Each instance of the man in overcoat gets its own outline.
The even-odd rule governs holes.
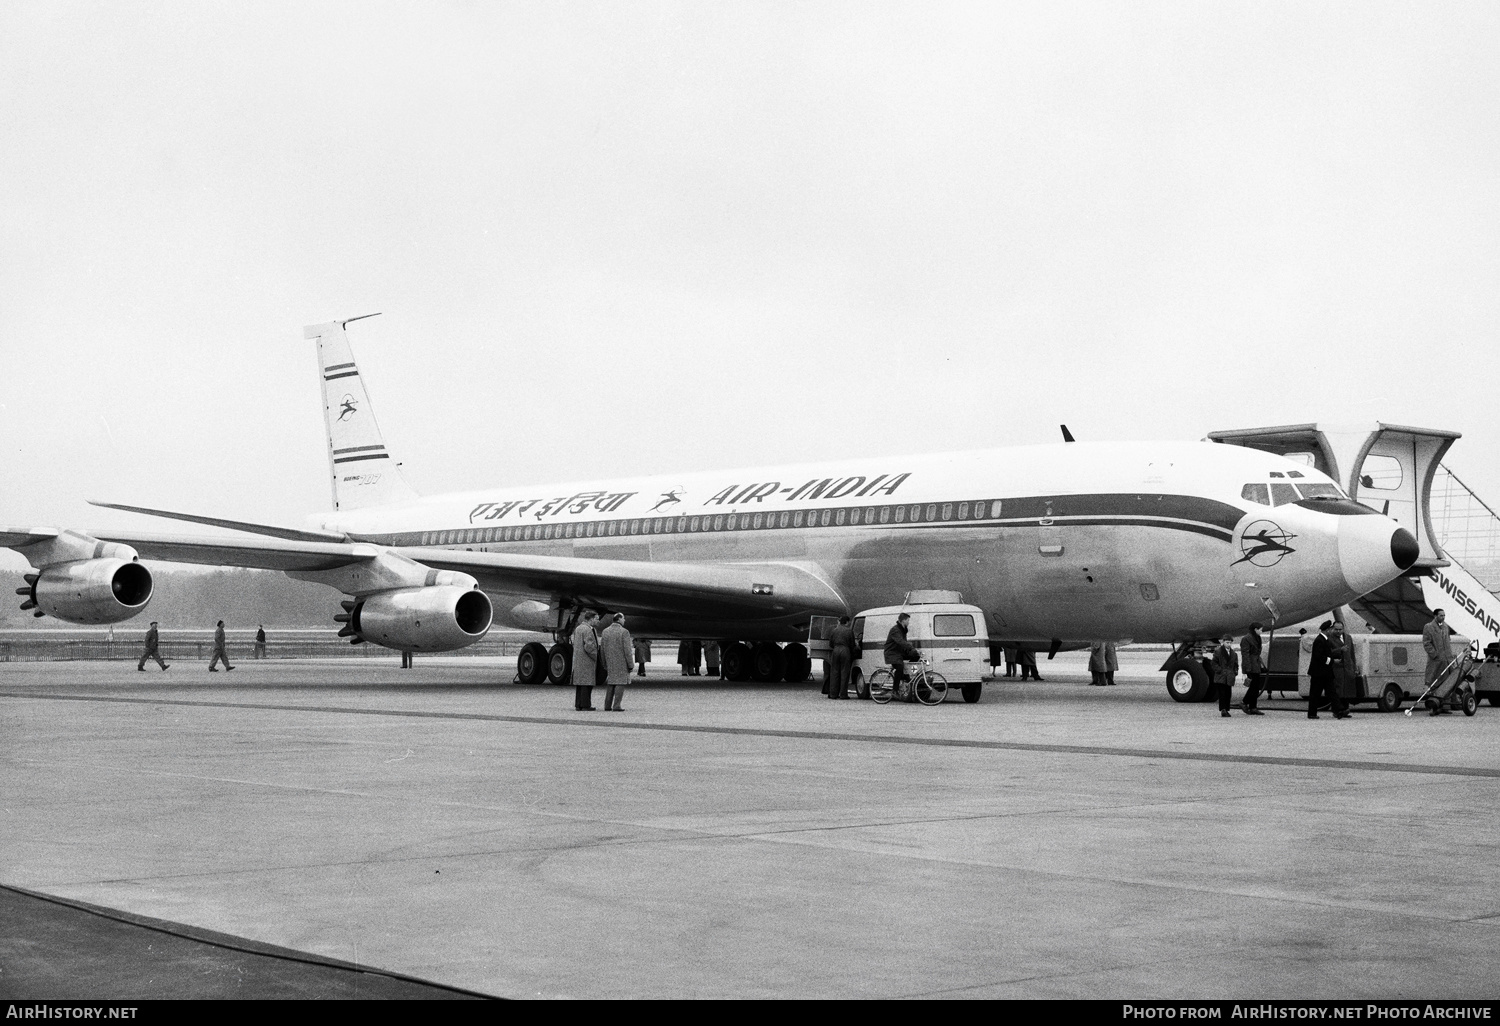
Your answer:
[[[1263,644],[1260,634],[1261,623],[1252,623],[1249,631],[1240,641],[1241,667],[1247,679],[1247,692],[1241,704],[1243,711],[1249,715],[1265,715],[1258,708],[1258,699],[1264,683],[1265,665],[1262,658]]]
[[[159,639],[158,625],[157,621],[152,621],[144,640],[144,650],[138,664],[138,671],[144,671],[144,664],[148,658],[154,659],[163,671],[169,668],[169,664],[164,663],[158,651]]]
[[[210,672],[217,672],[216,665],[221,659],[227,672],[234,669],[227,657],[224,621],[218,620],[214,636],[214,647],[210,664],[208,668]]]
[[[1234,650],[1232,637],[1226,634],[1221,639],[1219,646],[1214,650],[1211,660],[1213,678],[1212,682],[1217,692],[1219,709],[1222,717],[1231,717],[1230,708],[1233,685],[1239,671],[1239,660]]]
[[[1334,717],[1339,720],[1349,715],[1347,703],[1341,694],[1336,682],[1334,663],[1343,657],[1343,648],[1333,640],[1335,624],[1331,621],[1325,621],[1320,625],[1318,637],[1313,642],[1308,671],[1310,682],[1308,718],[1318,719],[1317,710],[1325,693],[1331,704]]]
[[[1105,686],[1106,682],[1107,661],[1105,650],[1105,641],[1092,641],[1090,648],[1090,653],[1088,667],[1091,674],[1090,686]]]
[[[591,703],[600,644],[596,629],[597,614],[592,610],[585,610],[571,637],[572,651],[571,673],[575,688],[575,711],[595,711]]]
[[[624,625],[624,613],[614,613],[612,621],[600,637],[600,654],[606,668],[606,710],[620,711],[625,687],[630,682],[634,648],[631,637]]]

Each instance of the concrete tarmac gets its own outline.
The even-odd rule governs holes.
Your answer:
[[[1162,653],[1128,653],[1118,688],[1088,688],[1084,652],[1043,664],[1046,683],[993,682],[975,706],[954,695],[940,708],[823,699],[816,685],[749,685],[680,677],[666,667],[626,693],[623,712],[573,712],[571,689],[510,685],[513,667],[481,660],[419,658],[415,671],[357,661],[240,663],[232,675],[178,662],[168,673],[106,663],[0,664],[0,757],[4,766],[0,883],[211,934],[482,994],[513,997],[1496,998],[1500,892],[1492,878],[1500,771],[1500,709],[1428,719],[1360,710],[1350,720],[1307,722],[1303,702],[1269,701],[1267,716],[1221,718],[1215,706],[1173,704],[1156,669]],[[121,974],[28,957],[24,926],[0,935],[0,995],[120,998]],[[171,996],[166,979],[138,981],[130,996]]]

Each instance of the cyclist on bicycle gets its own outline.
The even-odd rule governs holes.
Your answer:
[[[895,696],[903,699],[908,697],[901,689],[902,682],[908,679],[905,670],[905,660],[920,660],[920,651],[907,640],[907,630],[911,615],[903,612],[898,616],[896,624],[889,630],[884,649],[884,660],[892,669],[892,690]]]

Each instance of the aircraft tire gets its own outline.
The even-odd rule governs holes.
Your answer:
[[[961,687],[961,691],[963,698],[966,703],[973,704],[979,702],[982,694],[982,682],[977,682],[970,684],[966,684]]]
[[[547,667],[547,682],[553,684],[568,684],[571,679],[572,649],[570,644],[560,643],[553,646],[548,652]]]
[[[787,659],[781,648],[773,642],[761,642],[752,647],[750,654],[750,678],[757,682],[778,682],[785,676],[787,668]]]
[[[517,672],[521,683],[529,685],[541,684],[547,677],[548,652],[547,647],[537,642],[526,643],[518,655]]]
[[[1168,667],[1166,674],[1167,691],[1174,701],[1185,703],[1205,701],[1211,687],[1209,677],[1199,661],[1192,659],[1180,659]]]
[[[751,651],[749,646],[742,642],[734,642],[721,647],[721,667],[727,680],[735,682],[744,682],[751,679]]]
[[[795,643],[787,645],[783,650],[786,658],[785,680],[791,683],[799,683],[807,681],[811,674],[812,662],[804,646]]]

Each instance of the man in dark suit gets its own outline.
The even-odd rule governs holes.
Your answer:
[[[1220,644],[1214,651],[1211,659],[1213,679],[1213,684],[1218,693],[1218,704],[1222,717],[1231,717],[1230,708],[1233,685],[1239,671],[1239,660],[1232,646],[1232,636],[1226,635],[1221,638]]]
[[[1341,694],[1335,679],[1335,664],[1342,661],[1344,654],[1341,637],[1342,624],[1335,625],[1332,621],[1325,621],[1320,625],[1318,637],[1314,640],[1308,670],[1310,683],[1308,719],[1318,719],[1317,710],[1325,692],[1328,696],[1335,719],[1342,719],[1349,715],[1347,703]]]
[[[828,694],[829,699],[844,699],[848,697],[847,693],[853,662],[857,648],[857,642],[848,616],[841,616],[837,625],[828,633],[828,640],[831,646],[830,671],[830,680]]]
[[[1266,669],[1262,658],[1263,642],[1259,633],[1262,624],[1253,622],[1249,631],[1240,641],[1241,668],[1247,679],[1247,692],[1241,703],[1243,711],[1249,715],[1265,715],[1258,708],[1258,698],[1262,689]]]

